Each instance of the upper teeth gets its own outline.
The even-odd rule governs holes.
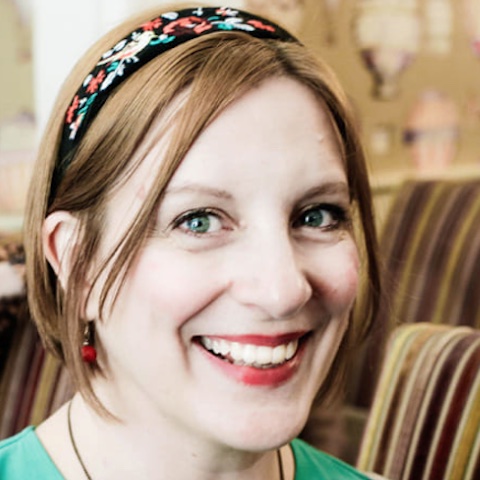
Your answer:
[[[295,355],[298,347],[298,339],[291,342],[273,347],[267,346],[260,346],[235,342],[230,342],[223,339],[212,339],[208,337],[201,337],[201,343],[206,349],[218,355],[231,359],[233,363],[250,366],[262,367],[281,364],[290,359]]]

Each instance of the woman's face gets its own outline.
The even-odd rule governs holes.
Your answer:
[[[154,232],[136,260],[110,316],[96,326],[100,345],[100,360],[107,372],[107,381],[98,378],[94,386],[107,407],[128,422],[147,422],[181,440],[188,438],[241,449],[261,450],[280,445],[297,435],[306,421],[313,399],[328,372],[344,334],[358,282],[358,254],[349,226],[350,210],[347,179],[331,124],[322,106],[307,88],[288,78],[268,80],[225,110],[199,137],[172,178],[159,209]],[[148,155],[139,169],[114,197],[108,207],[106,247],[120,236],[138,211],[162,157],[164,145],[160,142]]]

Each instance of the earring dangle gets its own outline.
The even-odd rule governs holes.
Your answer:
[[[95,334],[94,325],[94,321],[90,321],[85,324],[83,343],[81,349],[81,354],[82,360],[86,363],[91,364],[96,361],[97,352],[94,346],[94,332]]]

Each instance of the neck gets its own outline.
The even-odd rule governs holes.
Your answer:
[[[262,479],[283,480],[283,461],[279,462],[279,458],[276,450],[264,452],[250,452],[224,446],[212,441],[197,441],[194,435],[189,435],[170,425],[167,419],[146,424],[141,421],[114,421],[101,417],[77,394],[71,411],[73,435],[81,458],[92,480],[126,478],[148,478],[154,480],[161,480],[171,477],[173,471],[176,479],[221,480],[258,480]]]

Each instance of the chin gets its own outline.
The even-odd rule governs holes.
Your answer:
[[[251,418],[238,423],[236,428],[232,425],[228,431],[223,432],[226,441],[233,449],[254,452],[261,452],[275,449],[288,443],[299,435],[306,423],[308,416],[308,410],[303,414],[297,410],[290,415],[287,411],[277,415],[273,413],[264,414],[261,410],[258,415],[252,415]]]

